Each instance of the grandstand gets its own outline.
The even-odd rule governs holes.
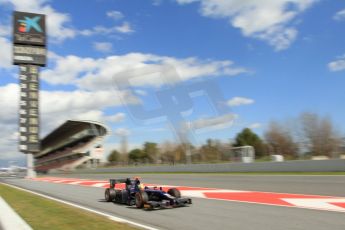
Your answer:
[[[47,173],[48,171],[55,170],[69,171],[79,167],[85,166],[98,165],[103,156],[103,152],[102,142],[104,138],[109,132],[107,128],[101,123],[90,121],[68,120],[45,137],[41,142],[41,151],[34,155],[35,161],[35,171],[41,173]]]

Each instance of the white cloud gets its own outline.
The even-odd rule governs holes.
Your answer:
[[[74,84],[80,73],[87,72],[92,72],[97,66],[97,61],[92,58],[81,58],[77,56],[70,55],[65,57],[63,57],[56,55],[51,55],[51,60],[55,62],[55,69],[47,69],[42,72],[41,78],[46,81],[54,85],[59,84]]]
[[[231,61],[222,61],[200,60],[196,58],[176,59],[176,58],[152,55],[142,54],[138,53],[136,54],[132,53],[121,57],[119,61],[123,63],[122,67],[124,67],[121,72],[131,70],[137,67],[136,72],[137,78],[133,79],[132,84],[138,86],[152,86],[159,87],[164,84],[175,83],[175,81],[186,81],[191,79],[212,76],[221,76],[219,75],[231,76],[247,72],[246,69],[239,67],[235,67]],[[165,75],[161,73],[165,66],[171,67],[175,73],[169,73]],[[81,82],[81,85],[85,86],[88,81],[92,80],[92,78],[84,78],[85,82]],[[176,74],[176,78],[170,76],[170,74]],[[115,77],[127,77],[118,75]],[[148,71],[151,74],[147,74]]]
[[[187,4],[200,1],[201,0],[175,0],[180,4]]]
[[[116,27],[108,27],[100,26],[96,26],[91,29],[89,29],[81,30],[77,33],[84,36],[92,36],[97,34],[106,35],[111,34],[116,32]]]
[[[200,10],[201,14],[206,17],[217,18],[223,18],[228,19],[230,24],[235,28],[239,28],[244,36],[256,38],[267,42],[274,47],[276,51],[287,49],[296,38],[298,31],[293,27],[294,19],[318,0],[263,0],[259,1],[255,0],[186,0],[175,0],[180,4],[186,4],[199,1],[201,5]]]
[[[106,14],[107,16],[113,19],[118,20],[123,18],[125,16],[119,11],[115,11],[116,10],[112,11],[108,11]]]
[[[116,92],[106,91],[97,92],[75,91],[70,92],[60,91],[41,91],[41,111],[43,128],[42,133],[46,133],[57,127],[60,124],[69,119],[86,120],[92,120],[105,123],[108,122],[118,122],[124,119],[124,114],[105,115],[103,111],[104,109],[122,105],[122,102]],[[126,97],[127,99],[126,103],[134,104],[139,102],[133,97]]]
[[[342,10],[336,13],[333,17],[334,20],[345,20],[345,9]]]
[[[18,130],[18,125],[17,127],[18,119],[18,112],[19,106],[18,99],[19,89],[18,84],[9,84],[4,86],[0,86],[0,108],[1,106],[0,115],[1,119],[0,120],[0,127],[1,125],[0,134],[0,159],[11,159],[23,157],[23,154],[18,152],[17,143],[17,139],[14,138]]]
[[[231,76],[248,72],[245,68],[235,66],[233,62],[228,60],[222,61],[202,60],[195,58],[176,59],[172,57],[160,56],[150,54],[134,53],[130,53],[122,56],[109,56],[105,58],[94,59],[92,58],[83,58],[71,55],[66,57],[54,56],[56,64],[54,68],[42,71],[42,79],[51,84],[71,84],[76,86],[81,89],[92,90],[111,90],[114,84],[113,79],[114,76],[121,78],[127,79],[126,74],[118,75],[134,69],[137,76],[133,84],[136,86],[160,86],[164,83],[171,83],[170,80],[160,77],[160,72],[163,66],[171,66],[176,69],[178,75],[176,80],[180,81],[184,81],[195,78],[199,78],[211,76]],[[148,69],[155,74],[147,75],[146,73]]]
[[[17,147],[18,145],[17,144],[18,142],[13,140],[7,139],[5,138],[8,138],[8,133],[10,133],[12,131],[17,130],[15,126],[12,130],[7,133],[6,131],[1,131],[0,134],[0,143],[1,147],[0,148],[1,152],[0,159],[0,163],[7,160],[7,161],[18,160],[22,159],[26,156],[24,154],[19,152]]]
[[[0,122],[3,125],[16,123],[18,120],[18,107],[19,103],[18,101],[19,89],[18,84],[9,84],[4,86],[0,86],[0,96],[1,94],[0,101],[0,106],[1,110],[0,111],[0,115],[1,119]]]
[[[147,92],[146,91],[137,89],[136,91],[135,89],[135,93],[140,96],[146,96],[147,94]]]
[[[65,25],[70,22],[70,15],[58,12],[50,6],[48,0],[24,0],[26,1],[18,0],[0,0],[0,4],[9,4],[13,6],[15,10],[22,11],[44,14],[47,15],[47,27],[48,35],[54,40],[52,41],[60,42],[68,38],[72,38],[76,36],[76,31]]]
[[[115,130],[115,134],[119,136],[126,136],[130,135],[130,130],[129,130],[125,128],[119,128]]]
[[[133,33],[134,31],[131,26],[130,23],[126,22],[124,22],[121,26],[117,26],[116,28],[116,32],[117,31],[121,33],[127,34],[128,33]]]
[[[12,33],[11,32],[12,29],[10,25],[0,25],[0,36],[8,36]]]
[[[188,128],[184,131],[193,130],[197,133],[223,129],[233,126],[234,121],[238,118],[238,114],[225,114],[225,115],[203,118],[199,119],[189,122],[186,124]]]
[[[277,27],[273,27],[264,32],[255,35],[253,36],[260,39],[266,41],[278,51],[279,50],[283,50],[289,47],[292,42],[296,39],[298,32],[296,29],[292,28],[285,28],[278,26]]]
[[[245,105],[253,104],[255,101],[252,99],[241,97],[233,97],[233,98],[227,101],[227,105],[232,107],[236,106]]]
[[[96,110],[100,110],[107,107],[112,107],[121,105],[121,101],[119,100],[118,93],[122,92],[108,91],[88,91],[77,90],[73,91],[41,91],[42,112],[45,113],[50,114],[62,111],[71,111],[72,115],[74,111],[81,112],[85,111]],[[136,100],[133,98],[128,98],[131,103],[136,103]],[[60,99],[63,98],[63,100]]]
[[[106,115],[102,112],[106,108],[110,108],[122,105],[122,102],[119,97],[119,94],[123,94],[123,92],[107,91],[94,91],[92,92],[76,90],[71,92],[63,91],[41,91],[41,99],[42,123],[47,127],[43,127],[45,132],[49,131],[61,123],[68,119],[93,120],[103,122],[117,122],[124,119],[124,114]],[[133,96],[127,94],[125,103],[134,104],[138,103],[138,100]]]
[[[252,123],[254,124],[250,124],[248,127],[248,128],[253,129],[258,129],[262,127],[262,124],[260,123]]]
[[[330,62],[328,65],[329,70],[333,72],[340,71],[341,71],[345,70],[345,55],[342,56],[338,58],[337,59],[337,60]]]
[[[124,113],[118,113],[116,114],[111,116],[107,116],[105,117],[106,121],[114,123],[120,122],[124,120],[126,116],[125,115]]]
[[[1,49],[0,56],[0,67],[9,68],[13,67],[12,66],[12,58],[11,60],[12,54],[12,45],[8,39],[0,37],[0,45]]]
[[[112,50],[112,43],[106,42],[94,42],[93,44],[93,48],[98,51],[103,52],[105,53],[113,51]]]
[[[118,26],[108,27],[100,26],[96,26],[91,29],[90,29],[81,30],[77,33],[84,36],[101,35],[109,35],[117,33],[127,34],[135,32],[131,27],[131,26],[128,22],[124,22],[122,25]]]

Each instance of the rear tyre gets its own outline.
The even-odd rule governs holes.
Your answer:
[[[175,188],[170,188],[172,189],[169,189],[167,193],[172,196],[177,197],[175,198],[180,198],[181,196],[181,194],[179,190]]]
[[[149,202],[148,201],[148,194],[144,191],[140,191],[136,193],[135,196],[135,203],[137,208],[143,208],[145,203]]]
[[[127,190],[124,189],[120,191],[121,201],[121,203],[126,204],[130,205],[129,204],[131,203],[127,201],[130,201],[129,196],[128,198],[129,195]]]
[[[114,200],[116,195],[116,193],[115,189],[111,188],[107,188],[105,191],[105,200],[108,202],[110,202]]]

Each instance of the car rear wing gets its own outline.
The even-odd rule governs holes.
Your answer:
[[[110,188],[114,188],[116,184],[126,183],[124,184],[129,185],[131,183],[130,178],[125,178],[127,179],[109,179],[110,184]]]

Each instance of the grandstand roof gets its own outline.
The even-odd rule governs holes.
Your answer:
[[[97,129],[95,133],[96,136],[104,136],[108,134],[110,132],[108,128],[103,124],[95,121],[81,120],[67,120],[67,121],[48,134],[48,135],[41,140],[41,151],[45,151],[43,150],[50,147],[54,144],[55,145],[57,141],[66,141],[72,136],[76,133],[77,133],[84,130],[92,130]],[[42,155],[39,153],[35,155]]]
[[[68,131],[72,128],[77,128],[75,127],[84,128],[82,127],[88,128],[93,124],[103,128],[107,131],[108,131],[107,127],[103,124],[99,122],[94,121],[80,120],[67,120],[67,121],[48,134],[45,138],[42,139],[42,142],[49,140],[50,138],[62,135]]]

